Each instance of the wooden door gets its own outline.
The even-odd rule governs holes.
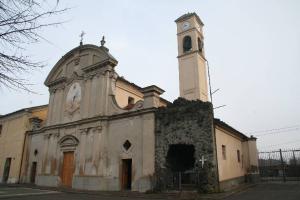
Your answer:
[[[131,182],[132,166],[132,160],[130,159],[123,159],[122,162],[122,170],[121,179],[122,189],[125,190],[130,190],[131,188]]]
[[[72,187],[72,181],[74,170],[74,152],[64,152],[63,164],[61,177],[62,181],[62,185],[66,187]]]
[[[37,166],[37,162],[32,162],[31,170],[30,181],[31,183],[35,183],[36,172]]]

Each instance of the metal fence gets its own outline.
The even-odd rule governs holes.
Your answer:
[[[167,189],[174,190],[179,190],[186,189],[184,190],[193,189],[199,184],[199,175],[197,172],[191,171],[186,171],[184,172],[178,172],[170,173],[167,178],[166,183],[166,185]]]
[[[259,170],[261,178],[261,180],[266,181],[300,181],[300,149],[296,149],[284,150],[278,149],[280,150],[265,152],[259,152]]]

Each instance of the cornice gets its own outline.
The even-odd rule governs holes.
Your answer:
[[[194,30],[198,32],[198,33],[201,37],[201,39],[204,39],[203,33],[199,31],[196,27],[192,27],[194,28],[191,28],[187,30],[183,31],[179,33],[177,33],[177,36],[183,35],[190,32],[194,31]]]
[[[57,79],[46,84],[46,86],[51,87],[58,85],[63,83],[67,80],[66,77],[61,77]]]
[[[185,56],[192,55],[190,54],[198,53],[201,57],[201,58],[205,60],[203,61],[207,61],[203,54],[198,50],[193,50],[195,51],[192,51],[182,54],[178,56],[177,57],[177,58],[181,58]]]
[[[108,59],[102,61],[94,64],[92,65],[87,66],[82,68],[82,69],[84,72],[88,72],[93,71],[99,68],[107,66],[115,67],[116,66],[118,62],[112,59],[108,58]]]
[[[31,135],[39,134],[44,132],[48,130],[58,129],[65,128],[73,126],[76,126],[84,124],[91,123],[99,121],[111,121],[126,118],[132,117],[136,116],[155,112],[157,108],[147,108],[147,109],[131,111],[132,112],[127,112],[119,114],[115,114],[110,116],[97,116],[89,118],[79,120],[62,124],[57,124],[49,126],[46,126],[38,130],[32,131],[28,131],[28,134]]]

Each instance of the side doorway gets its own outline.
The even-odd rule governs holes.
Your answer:
[[[6,183],[8,181],[9,175],[11,164],[11,158],[7,158],[5,162],[3,176],[3,182]]]
[[[30,177],[30,183],[35,183],[36,174],[37,166],[37,162],[32,162],[31,170]]]
[[[121,184],[122,190],[131,190],[132,178],[132,159],[122,159],[122,165]]]

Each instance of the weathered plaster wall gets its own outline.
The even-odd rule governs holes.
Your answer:
[[[101,138],[101,134],[102,129],[101,122],[91,123],[82,125],[70,126],[69,127],[52,129],[42,132],[34,134],[31,134],[30,139],[29,158],[27,172],[26,181],[29,182],[31,168],[32,166],[32,162],[37,162],[38,167],[36,183],[39,185],[50,186],[61,186],[61,176],[63,160],[63,153],[69,151],[74,151],[74,164],[75,168],[74,172],[74,176],[79,176],[83,175],[92,176],[97,175],[99,169],[98,162],[100,157],[99,154],[101,152],[99,148],[103,145],[100,144]],[[80,143],[71,145],[72,149],[64,147],[61,141],[65,138],[70,136],[76,138]],[[38,156],[33,152],[38,151]]]
[[[75,169],[73,179],[73,188],[93,190],[121,190],[121,170],[122,159],[132,159],[132,191],[145,191],[152,188],[152,178],[154,171],[154,113],[152,112],[123,118],[114,117],[110,120],[97,121],[93,123],[87,123],[79,124],[65,128],[48,130],[44,133],[32,134],[31,139],[29,165],[27,171],[27,176],[26,181],[29,182],[30,172],[32,162],[38,161],[38,175],[36,181],[37,185],[52,186],[61,186],[61,175],[63,160],[63,154],[64,150],[59,142],[63,137],[72,135],[78,139],[79,143],[74,149],[74,161]],[[123,146],[126,140],[130,141],[131,146],[127,151]],[[34,155],[35,148],[39,152],[38,156]]]
[[[109,125],[108,146],[107,146],[109,158],[109,162],[110,166],[108,170],[112,173],[111,176],[116,177],[118,182],[120,182],[121,172],[121,165],[122,159],[132,159],[132,190],[139,191],[145,191],[151,189],[151,178],[154,172],[154,116],[153,112],[148,114],[143,115],[110,121]],[[127,152],[123,145],[127,139],[131,143],[131,147],[130,147]],[[118,187],[117,190],[122,189]]]
[[[47,124],[48,126],[50,125],[66,123],[86,118],[94,117],[94,116],[107,114],[105,106],[108,107],[106,98],[108,93],[105,86],[107,85],[108,77],[104,75],[95,76],[90,78],[86,80],[77,80],[71,83],[78,82],[81,88],[81,104],[78,110],[74,111],[74,113],[70,114],[66,111],[66,97],[69,89],[72,85],[70,82],[66,87],[55,90],[50,93],[49,112]]]
[[[215,144],[213,132],[213,124],[212,105],[208,102],[205,103],[200,101],[190,101],[180,98],[172,104],[164,108],[159,108],[156,113],[155,146],[155,170],[157,181],[157,189],[165,189],[167,182],[167,177],[171,172],[166,166],[166,158],[169,146],[172,144],[191,144],[195,146],[195,158],[196,162],[193,170],[201,176],[198,189],[204,191],[212,191],[217,190],[218,181],[217,178],[216,154],[214,146]],[[202,157],[203,155],[207,160],[202,169],[202,167],[199,161]]]
[[[94,45],[82,45],[68,52],[54,67],[51,71],[45,83],[49,88],[50,95],[49,104],[49,110],[47,118],[47,126],[62,124],[102,115],[109,115],[108,111],[110,105],[109,98],[113,95],[115,95],[115,83],[117,76],[113,69],[117,62],[108,52],[108,49],[102,46],[98,47]],[[71,88],[76,83],[79,93],[76,97],[77,106],[70,111],[70,103],[75,100],[70,99],[67,103],[67,95]]]
[[[114,69],[117,63],[104,46],[99,47],[92,45],[82,45],[70,51],[52,69],[45,83],[49,88],[50,93],[48,119],[47,124],[43,129],[31,132],[30,144],[38,142],[43,145],[29,145],[29,163],[25,180],[29,180],[31,165],[37,157],[38,161],[38,173],[36,181],[37,185],[54,186],[59,186],[63,183],[61,179],[64,151],[74,151],[74,172],[72,184],[72,188],[95,190],[121,190],[121,169],[122,159],[132,158],[132,191],[145,191],[152,188],[152,178],[154,171],[154,108],[161,104],[159,95],[164,91],[156,86],[150,86],[142,91],[138,91],[129,84],[117,83],[118,77]],[[136,97],[135,101],[140,100],[145,96],[144,101],[138,101],[130,110],[121,108],[119,104],[125,105],[132,94]],[[77,88],[81,87],[81,100],[79,95],[74,96],[66,103],[68,92],[75,83]],[[122,146],[126,140],[130,141],[131,147],[127,150]],[[40,158],[33,154],[35,147],[41,156]],[[75,105],[76,109],[70,112],[70,108]],[[64,144],[65,139],[69,139],[68,143]],[[95,55],[100,58],[95,60]]]

